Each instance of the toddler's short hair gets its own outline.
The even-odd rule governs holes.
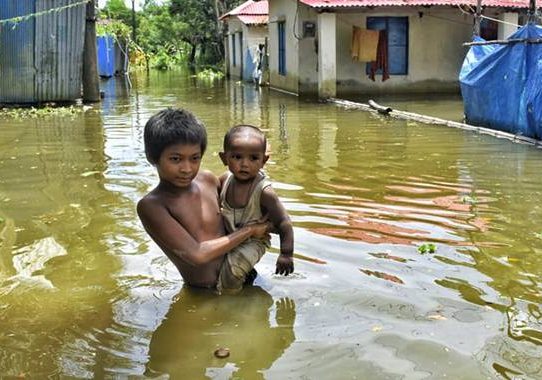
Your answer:
[[[207,136],[204,124],[200,121],[190,112],[186,110],[178,108],[167,108],[153,115],[147,122],[144,128],[144,143],[146,158],[152,164],[158,163],[160,156],[165,148],[171,145],[178,144],[195,144],[200,145],[202,155],[207,147]]]
[[[237,125],[233,127],[225,134],[223,142],[223,148],[224,152],[228,151],[231,147],[231,140],[234,135],[241,132],[245,130],[249,130],[251,131],[262,139],[262,146],[264,153],[267,148],[267,140],[265,134],[257,127],[252,125],[244,124],[240,124],[242,125]]]

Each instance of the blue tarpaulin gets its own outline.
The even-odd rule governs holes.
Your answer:
[[[542,44],[520,42],[500,45],[472,45],[463,63],[459,77],[466,119],[468,123],[539,139],[542,139]],[[533,24],[529,24],[517,30],[509,39],[526,39],[533,40],[542,38],[542,27]],[[474,41],[484,41],[478,37]]]
[[[98,71],[100,76],[103,77],[112,77],[115,73],[115,41],[113,36],[109,35],[99,36],[97,38]]]

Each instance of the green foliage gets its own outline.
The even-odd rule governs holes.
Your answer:
[[[219,79],[224,77],[224,73],[215,69],[211,68],[207,68],[197,73],[196,76],[199,79],[203,79],[210,80]]]
[[[425,243],[420,246],[419,246],[417,250],[421,254],[431,253],[432,254],[436,252],[437,248],[435,244],[431,243]]]
[[[170,13],[179,17],[180,21],[190,26],[189,33],[183,34],[183,40],[193,48],[188,58],[190,64],[196,64],[196,49],[198,49],[199,55],[199,63],[215,64],[221,61],[224,53],[223,40],[223,23],[217,19],[229,10],[242,2],[238,0],[172,0],[169,7]]]
[[[108,20],[104,23],[100,23],[96,25],[96,32],[98,36],[113,35],[117,37],[117,39],[128,39],[130,36],[131,28],[123,22],[119,20]]]
[[[223,36],[223,23],[217,18],[239,4],[244,0],[165,0],[159,5],[153,0],[145,0],[143,9],[137,12],[136,18],[137,32],[137,50],[144,52],[145,62],[156,68],[165,69],[184,63],[192,65],[214,65],[220,63],[224,57]],[[109,33],[129,37],[132,24],[132,11],[124,5],[124,0],[108,0],[100,15],[102,19],[108,19],[98,33]]]
[[[118,20],[122,21],[125,25],[131,25],[132,13],[131,9],[125,6],[124,0],[107,0],[106,4],[100,13],[100,17],[103,18]]]

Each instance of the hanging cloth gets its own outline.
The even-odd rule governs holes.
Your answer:
[[[381,30],[379,34],[377,53],[376,59],[370,63],[370,69],[369,78],[373,81],[375,81],[375,75],[377,70],[382,70],[382,81],[389,79],[388,58],[387,34],[386,30]]]
[[[377,49],[379,38],[379,32],[375,30],[369,30],[361,28],[354,26],[352,34],[352,42],[351,46],[352,60],[360,62],[369,62],[377,60]]]

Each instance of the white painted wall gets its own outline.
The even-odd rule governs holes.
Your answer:
[[[328,98],[336,96],[337,84],[337,64],[339,61],[337,58],[337,40],[336,36],[337,26],[337,15],[334,13],[320,13],[318,16],[318,31],[317,33],[319,41],[327,41],[319,46],[318,61],[318,93],[320,98]]]
[[[246,25],[240,21],[237,17],[229,17],[227,21],[228,27],[228,42],[227,46],[228,50],[228,54],[226,54],[226,63],[229,74],[232,79],[239,79],[250,80],[253,78],[242,78],[242,70],[245,62],[247,46],[254,52],[260,43],[264,45],[268,32],[267,25]],[[236,49],[236,64],[234,67],[232,58],[233,52],[232,41],[231,37],[232,33],[235,37]],[[242,51],[239,45],[239,33],[243,33],[242,46]]]
[[[297,0],[273,0],[269,2],[269,59],[270,87],[276,88],[291,92],[298,93],[299,77],[298,65],[299,59],[298,41],[294,34],[294,19],[296,14],[297,4]],[[278,31],[277,22],[285,20],[286,46],[286,75],[280,75],[278,72]],[[296,34],[300,33],[296,28]]]
[[[506,39],[512,34],[516,32],[518,28],[517,25],[519,21],[519,17],[518,13],[512,12],[504,12],[499,15],[499,19],[505,23],[499,24],[498,29],[498,39]]]
[[[337,30],[338,48],[338,91],[344,93],[374,93],[454,91],[458,91],[458,76],[461,65],[467,50],[461,43],[470,41],[472,33],[472,17],[464,15],[454,8],[444,9],[435,7],[414,9],[405,7],[403,8],[380,8],[366,13],[356,14],[343,14],[339,16]],[[353,26],[366,27],[366,19],[368,17],[408,17],[409,26],[408,69],[408,75],[391,75],[387,81],[383,82],[378,74],[374,82],[367,77],[365,63],[352,61],[350,53],[350,46]]]
[[[241,79],[242,60],[241,51],[240,51],[238,34],[243,32],[243,23],[239,21],[238,17],[230,17],[227,19],[228,31],[228,46],[229,52],[228,56],[229,60],[228,64],[230,77],[234,79]],[[233,65],[233,56],[232,35],[234,36],[234,40],[236,45],[235,52],[235,56],[236,66]]]
[[[300,93],[309,94],[318,94],[318,57],[317,50],[319,49],[318,42],[318,35],[319,31],[318,22],[318,15],[314,9],[307,6],[300,6],[298,15],[299,23],[299,36],[302,35],[303,22],[313,22],[316,26],[316,33],[315,37],[304,37],[298,41],[298,75],[299,81],[298,88]]]

